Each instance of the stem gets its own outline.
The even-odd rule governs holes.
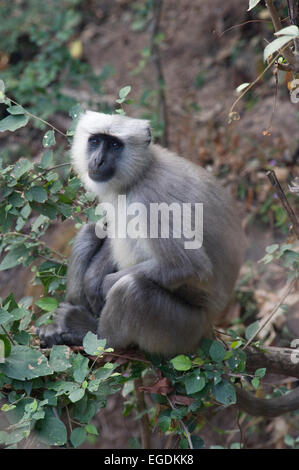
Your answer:
[[[182,420],[179,420],[179,422],[182,428],[185,433],[189,444],[189,448],[192,449],[193,449],[193,445],[192,443],[191,436],[186,426]],[[168,396],[166,396],[167,399],[170,406],[171,406],[172,410],[176,410],[176,409],[172,402]]]
[[[277,304],[269,315],[256,332],[247,342],[242,349],[244,350],[247,346],[251,344],[252,342],[256,337],[264,328],[270,321],[279,308],[283,303],[290,293],[294,287],[297,280],[295,277],[288,285],[288,287],[285,293],[282,297],[279,303]]]
[[[267,173],[268,178],[273,187],[277,190],[277,194],[292,224],[292,227],[299,241],[299,223],[297,218],[292,208],[289,203],[283,190],[278,180],[274,171],[270,169]]]
[[[32,118],[36,119],[40,121],[46,125],[50,127],[57,132],[65,137],[67,137],[67,135],[63,132],[48,122],[37,116],[31,113],[23,108],[26,114]],[[23,107],[22,105],[8,97],[7,97],[10,101],[11,102],[16,105],[19,106]]]
[[[234,109],[237,104],[247,93],[263,76],[266,72],[266,71],[270,69],[271,67],[283,52],[288,45],[287,43],[269,63],[265,69],[261,73],[241,94],[235,101],[231,107],[229,113],[230,116],[233,113]]]
[[[10,334],[2,324],[1,327],[2,328],[4,332],[7,336],[12,344],[13,345],[15,345],[15,343]]]
[[[59,168],[64,166],[68,166],[72,164],[69,162],[66,163],[58,164],[46,169],[40,174],[36,176],[36,177],[32,179],[31,183],[35,181],[37,179],[41,177],[46,173],[53,170],[54,169]]]

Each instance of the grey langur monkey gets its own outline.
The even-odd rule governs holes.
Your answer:
[[[208,171],[151,142],[149,121],[118,115],[109,115],[88,111],[79,120],[74,137],[72,149],[72,162],[86,188],[97,196],[100,202],[108,203],[119,212],[119,195],[126,196],[126,204],[134,208],[142,206],[146,212],[147,230],[142,236],[111,236],[111,227],[114,223],[107,212],[107,235],[104,239],[97,236],[94,223],[87,225],[80,230],[74,241],[69,262],[66,301],[59,306],[52,324],[40,328],[39,333],[42,343],[47,346],[58,344],[79,345],[88,331],[92,331],[102,338],[106,338],[109,346],[119,348],[135,345],[146,351],[166,356],[195,351],[203,336],[208,336],[215,319],[228,305],[244,253],[244,238],[239,216],[229,195]],[[190,237],[184,233],[179,236],[176,228],[180,222],[197,229],[197,203],[202,203],[203,218],[201,247],[201,236],[194,232],[194,244],[190,243]],[[169,234],[161,234],[161,218],[164,207],[168,208]],[[132,212],[126,219],[128,226],[136,221]],[[151,217],[154,208],[158,217],[153,223]],[[149,236],[152,229],[157,236]]]

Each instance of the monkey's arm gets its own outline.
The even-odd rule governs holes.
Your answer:
[[[95,232],[95,224],[88,224],[79,231],[74,240],[71,253],[68,264],[67,286],[66,301],[74,305],[82,305],[88,309],[90,306],[86,297],[84,286],[84,277],[93,257],[100,250],[103,240],[98,238]]]
[[[108,292],[115,283],[125,276],[135,276],[141,275],[165,288],[179,287],[191,279],[199,279],[203,282],[211,278],[213,274],[212,264],[204,250],[201,250],[200,255],[197,251],[197,257],[196,264],[191,262],[167,261],[159,262],[155,260],[148,260],[112,274],[108,274],[104,279],[101,290],[103,297],[106,298]]]

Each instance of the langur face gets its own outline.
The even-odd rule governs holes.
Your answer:
[[[105,134],[97,133],[99,134],[92,135],[88,140],[88,174],[91,179],[96,182],[105,182],[111,179],[114,175],[117,167],[118,161],[122,158],[122,154],[124,149],[124,143],[118,138]]]

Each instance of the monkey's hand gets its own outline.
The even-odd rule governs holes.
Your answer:
[[[115,283],[119,281],[124,275],[121,271],[118,272],[106,275],[103,281],[101,288],[101,294],[104,299],[106,299],[108,293]]]
[[[71,346],[74,345],[81,345],[84,337],[88,331],[97,332],[97,320],[82,306],[76,306],[66,303],[62,303],[57,309],[55,313],[54,321],[52,324],[43,326],[37,329],[37,333],[41,341],[41,347],[51,347],[54,345],[59,345],[63,344]]]

